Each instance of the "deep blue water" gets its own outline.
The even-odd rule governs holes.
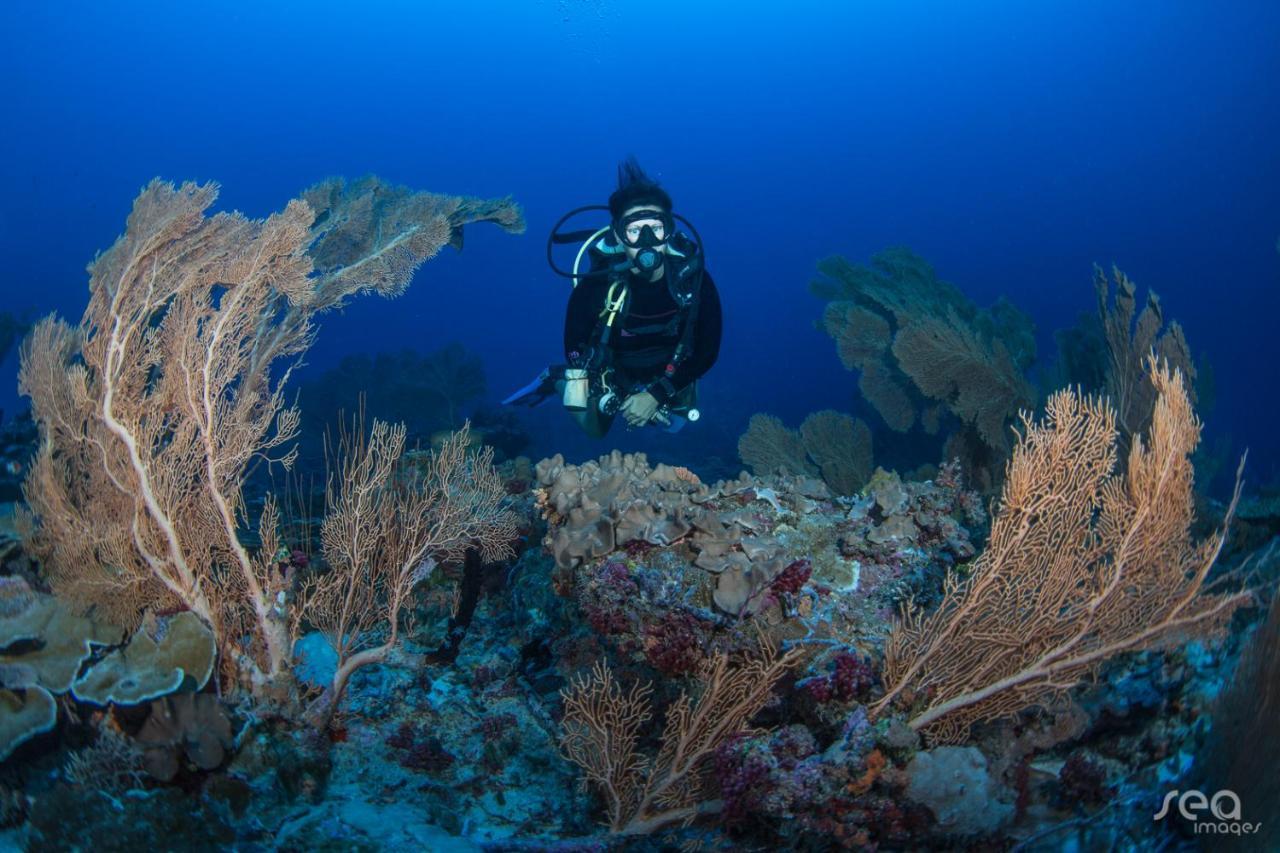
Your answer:
[[[596,445],[578,437],[552,404],[538,414],[539,454],[562,448],[573,458],[615,447],[652,447],[669,458],[734,439],[752,411],[771,411],[795,423],[809,410],[850,407],[856,378],[841,368],[829,339],[813,326],[823,307],[805,288],[818,258],[838,252],[861,262],[888,245],[909,244],[981,305],[1003,294],[1036,318],[1044,361],[1053,355],[1051,334],[1094,306],[1090,264],[1119,265],[1184,325],[1194,352],[1215,366],[1218,392],[1208,429],[1251,449],[1251,482],[1280,479],[1276,394],[1280,299],[1280,4],[1265,2],[854,3],[652,2],[282,3],[53,3],[12,0],[0,6],[0,254],[5,260],[0,309],[79,318],[86,298],[85,264],[120,233],[133,196],[152,177],[220,181],[222,206],[265,216],[319,178],[367,174],[433,192],[514,197],[525,208],[529,232],[515,238],[485,225],[468,230],[466,248],[428,263],[407,295],[389,303],[370,297],[325,322],[308,369],[314,375],[350,352],[461,342],[485,358],[492,398],[522,383],[558,353],[567,283],[548,272],[543,257],[547,228],[572,205],[604,202],[619,159],[634,153],[701,230],[725,306],[725,341],[720,362],[703,384],[701,435],[639,436],[618,430]],[[16,410],[13,354],[0,368],[0,408]]]

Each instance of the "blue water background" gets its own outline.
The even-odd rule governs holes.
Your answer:
[[[909,244],[981,305],[1005,294],[1037,320],[1043,362],[1053,355],[1051,334],[1094,306],[1090,265],[1117,263],[1144,289],[1151,286],[1217,374],[1217,404],[1207,415],[1210,433],[1250,448],[1253,483],[1280,479],[1276,391],[1280,299],[1280,4],[1265,2],[818,3],[487,1],[460,3],[5,3],[0,10],[0,258],[0,309],[79,318],[86,298],[85,264],[121,232],[133,196],[151,177],[220,181],[220,205],[263,217],[324,176],[367,174],[433,192],[515,197],[527,214],[529,232],[515,238],[487,225],[468,229],[465,249],[428,263],[408,293],[394,302],[367,297],[325,321],[305,375],[314,376],[351,352],[462,343],[485,358],[492,398],[522,383],[559,352],[566,284],[544,266],[544,235],[563,210],[606,198],[618,159],[634,152],[704,235],[725,306],[725,342],[720,362],[703,386],[704,419],[695,435],[645,437],[617,430],[603,443],[584,440],[551,405],[535,419],[538,455],[558,448],[575,458],[616,447],[645,447],[674,462],[727,449],[754,411],[770,411],[796,424],[811,409],[852,407],[856,384],[815,322],[823,307],[805,288],[819,257],[838,252],[860,262],[889,245]],[[0,367],[0,408],[17,409],[13,354]]]

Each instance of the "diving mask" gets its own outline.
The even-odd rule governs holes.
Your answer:
[[[674,226],[671,215],[659,209],[646,209],[632,212],[616,223],[615,229],[621,241],[631,248],[656,248],[665,244],[674,230]]]
[[[659,209],[645,209],[635,211],[622,218],[614,227],[623,243],[629,247],[637,250],[633,259],[633,265],[639,273],[653,273],[660,267],[662,262],[662,250],[674,229],[671,215]]]

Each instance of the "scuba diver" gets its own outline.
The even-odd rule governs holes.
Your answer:
[[[555,224],[548,239],[548,260],[554,272],[572,279],[574,287],[567,306],[564,334],[565,364],[547,368],[531,383],[503,401],[507,404],[536,406],[554,393],[560,393],[565,408],[591,437],[604,437],[619,414],[631,429],[653,424],[672,432],[697,419],[697,381],[717,360],[721,339],[721,306],[717,289],[705,266],[702,242],[691,222],[674,213],[670,195],[645,174],[633,157],[618,167],[618,185],[605,206],[584,206],[569,212]],[[608,211],[610,224],[595,231],[560,232],[564,222],[584,211]],[[553,246],[580,242],[572,271],[561,270],[554,261]],[[579,271],[584,254],[591,259],[588,270]],[[692,237],[676,229],[677,220],[688,227]]]

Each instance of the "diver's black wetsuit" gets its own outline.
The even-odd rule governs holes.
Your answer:
[[[679,309],[670,294],[665,279],[646,281],[633,272],[628,283],[629,296],[624,311],[617,319],[608,345],[612,354],[610,365],[615,371],[617,391],[626,392],[636,385],[648,385],[662,378],[664,369],[671,359],[682,334],[681,324],[672,322]],[[670,405],[675,397],[682,397],[690,385],[709,370],[718,357],[722,327],[721,303],[712,276],[703,270],[698,310],[689,353],[670,378],[671,390],[659,383],[648,388],[662,405]],[[566,358],[572,363],[576,354],[586,354],[609,291],[609,277],[597,274],[581,280],[569,299],[566,316],[564,342]],[[671,263],[664,265],[668,276],[671,271]]]

